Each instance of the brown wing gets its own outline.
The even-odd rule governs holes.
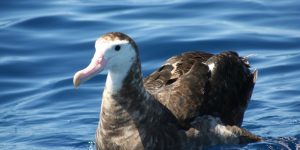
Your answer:
[[[254,84],[253,81],[253,75],[248,68],[246,61],[233,52],[225,52],[218,55],[214,55],[203,52],[188,52],[171,58],[161,67],[153,73],[144,79],[144,84],[147,90],[158,100],[169,109],[184,127],[189,128],[191,120],[198,116],[207,115],[219,116],[225,124],[236,125],[240,126],[242,121],[244,112],[250,98]],[[214,69],[211,71],[207,65],[213,63],[215,64]]]
[[[189,127],[189,120],[199,115],[199,111],[200,107],[204,100],[204,96],[205,86],[207,84],[209,75],[208,67],[203,63],[214,55],[208,53],[202,52],[188,52],[177,56],[175,56],[167,60],[166,63],[153,73],[144,79],[144,84],[146,88],[149,92],[172,112],[182,125],[184,127]]]
[[[224,52],[214,56],[207,60],[206,64],[214,64],[214,68],[211,72],[211,76],[206,90],[207,94],[206,102],[200,110],[202,114],[206,114],[220,117],[224,124],[241,126],[245,110],[251,97],[257,75],[257,70],[252,73],[249,69],[249,64],[246,58],[239,57],[237,53],[233,52]]]

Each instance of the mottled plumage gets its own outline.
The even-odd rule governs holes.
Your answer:
[[[246,58],[239,57],[237,53],[229,51],[217,55],[213,55],[205,52],[187,52],[171,58],[161,67],[153,73],[144,79],[146,89],[171,111],[181,123],[183,126],[189,126],[191,120],[198,116],[209,115],[220,117],[224,124],[241,126],[243,118],[244,112],[250,99],[255,82],[255,77],[257,72],[251,73]],[[208,64],[214,64],[213,70],[209,70]]]
[[[137,46],[133,40],[128,36],[119,32],[111,32],[101,37],[96,43],[96,53],[89,67],[75,74],[74,79],[74,85],[78,86],[81,80],[85,80],[96,73],[107,65],[109,71],[105,88],[103,94],[99,124],[96,135],[96,143],[97,149],[106,150],[171,150],[200,149],[204,147],[219,144],[242,144],[252,142],[260,141],[261,139],[240,127],[242,123],[245,110],[250,99],[257,76],[256,70],[252,73],[249,69],[249,64],[246,58],[237,56],[238,54],[230,51],[215,55],[203,52],[189,52],[170,58],[160,68],[144,79],[141,72],[141,65]],[[113,48],[118,45],[118,49]],[[118,55],[118,59],[113,58]]]

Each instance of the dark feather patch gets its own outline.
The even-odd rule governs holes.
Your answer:
[[[242,122],[244,113],[250,99],[254,85],[253,80],[255,76],[252,75],[249,69],[249,64],[246,63],[244,57],[239,57],[236,52],[228,51],[217,55],[213,55],[205,52],[188,52],[168,59],[165,64],[156,71],[144,79],[144,87],[173,113],[181,123],[184,126],[189,126],[189,121],[199,115],[212,115],[220,118],[226,124],[240,126]],[[209,72],[207,65],[213,63],[215,64],[213,71]]]

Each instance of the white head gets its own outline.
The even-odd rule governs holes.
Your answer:
[[[95,43],[95,48],[96,50],[93,58],[92,59],[90,64],[84,69],[79,71],[74,75],[73,82],[75,87],[79,86],[83,82],[88,80],[100,72],[104,69],[108,69],[110,72],[114,72],[116,74],[126,74],[129,68],[132,64],[137,58],[137,47],[133,40],[128,36],[122,33],[118,32],[111,32],[104,35],[98,39]]]

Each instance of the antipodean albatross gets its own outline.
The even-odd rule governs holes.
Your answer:
[[[83,82],[89,79],[103,70],[107,69],[108,73],[103,94],[99,124],[96,133],[96,145],[97,149],[106,150],[115,150],[119,149],[130,150],[169,150],[200,149],[204,147],[219,144],[240,144],[259,141],[262,139],[241,128],[245,109],[250,99],[257,75],[256,70],[252,73],[249,69],[249,65],[247,59],[243,57],[239,57],[237,53],[228,51],[215,55],[203,52],[189,52],[176,56],[170,58],[157,70],[149,76],[143,79],[141,71],[141,66],[138,47],[134,41],[128,36],[119,32],[111,32],[104,35],[97,40],[95,44],[96,51],[92,60],[88,67],[76,73],[73,80],[75,87],[79,86]]]

